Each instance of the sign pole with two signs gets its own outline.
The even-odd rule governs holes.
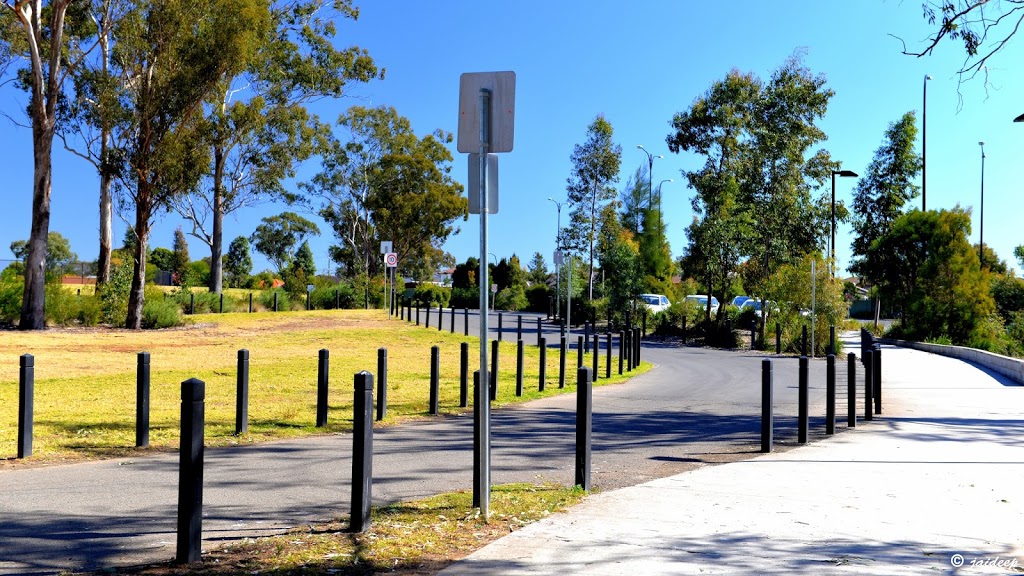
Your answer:
[[[389,280],[391,276],[391,269],[394,266],[388,265],[388,255],[393,254],[393,250],[392,241],[382,241],[380,247],[380,252],[384,256],[386,269],[384,289],[385,295],[385,306],[387,309],[390,317],[392,307],[391,302],[392,297],[391,292],[394,288],[392,280],[391,285],[391,290],[389,290]]]
[[[460,78],[457,150],[469,154],[469,187],[468,196],[471,213],[480,214],[479,304],[480,324],[480,375],[474,398],[475,455],[474,460],[473,505],[478,508],[486,521],[489,517],[490,481],[490,408],[488,368],[488,319],[489,311],[487,254],[487,215],[497,213],[498,204],[497,183],[497,153],[512,152],[514,135],[515,72],[501,72],[463,73]]]

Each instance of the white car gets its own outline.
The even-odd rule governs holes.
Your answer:
[[[640,297],[649,311],[653,313],[658,313],[667,310],[671,305],[667,297],[668,296],[657,294],[641,294]]]
[[[708,300],[706,295],[688,295],[684,300],[696,305],[701,309],[706,309]],[[717,314],[720,304],[716,297],[712,296],[711,299],[711,314]]]
[[[763,317],[762,305],[761,301],[755,298],[751,298],[744,302],[740,309],[742,311],[748,308],[753,309],[755,316],[759,318]],[[766,301],[770,312],[774,313],[777,309],[773,301]]]

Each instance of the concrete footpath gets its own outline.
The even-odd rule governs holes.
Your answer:
[[[580,505],[514,532],[440,572],[446,576],[526,575],[783,574],[963,574],[1024,572],[1024,387],[959,360],[886,346],[883,353],[884,413],[848,432],[844,415],[834,437],[788,451],[719,466],[707,467],[635,486],[593,495]]]

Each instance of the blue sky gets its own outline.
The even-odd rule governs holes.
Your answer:
[[[734,67],[766,78],[798,48],[806,51],[805,62],[813,72],[825,74],[835,94],[821,126],[830,137],[823,145],[848,169],[863,174],[888,125],[909,110],[921,111],[923,76],[932,74],[928,87],[928,208],[974,207],[972,242],[977,242],[981,168],[979,141],[985,141],[985,242],[1020,271],[1012,257],[1012,247],[1024,243],[1018,202],[1024,125],[1011,122],[1024,111],[1024,76],[1012,66],[1024,60],[1024,38],[1018,38],[990,63],[988,89],[979,79],[960,86],[961,110],[956,72],[964,60],[961,46],[945,44],[931,57],[917,58],[901,55],[901,43],[889,34],[903,37],[910,48],[920,47],[931,30],[922,17],[919,1],[690,2],[653,0],[641,3],[561,1],[416,2],[408,0],[365,0],[359,22],[340,24],[339,44],[363,46],[388,70],[385,80],[353,87],[348,99],[317,103],[316,112],[332,120],[351,105],[391,105],[410,120],[417,133],[457,129],[458,80],[462,72],[511,70],[517,73],[515,150],[500,157],[500,213],[489,218],[489,251],[501,258],[516,253],[524,263],[538,250],[551,265],[557,211],[547,197],[563,200],[573,146],[585,139],[586,126],[600,113],[610,121],[623,151],[620,185],[647,157],[635,145],[666,156],[654,162],[654,180],[675,179],[663,187],[663,209],[673,256],[680,255],[686,243],[684,229],[692,219],[689,190],[679,172],[699,166],[700,158],[669,153],[665,144],[670,119]],[[98,252],[97,178],[90,165],[60,149],[55,146],[51,229],[67,236],[81,259],[95,259]],[[0,153],[5,159],[4,207],[0,214],[0,259],[12,257],[6,246],[29,235],[32,167],[30,131],[0,118]],[[235,236],[251,234],[261,218],[288,208],[270,203],[225,218],[225,247]],[[444,246],[460,261],[479,253],[479,218],[473,215]],[[175,227],[187,225],[173,213],[159,215],[150,246],[171,247]],[[24,96],[7,85],[0,89],[0,109],[17,118],[24,106]],[[328,246],[335,241],[325,225],[324,235],[311,241],[319,271],[326,270]],[[841,224],[836,234],[839,270],[849,263],[850,227]],[[465,184],[467,156],[454,152],[453,175]],[[837,199],[850,200],[855,179],[837,180]],[[205,244],[190,238],[190,254],[195,260],[209,254]],[[300,171],[300,178],[312,177],[319,165],[310,161]],[[115,216],[115,244],[119,244],[126,224]],[[254,255],[256,271],[270,266],[262,256]]]

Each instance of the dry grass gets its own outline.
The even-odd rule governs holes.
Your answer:
[[[356,576],[384,573],[410,576],[432,574],[481,547],[529,523],[572,506],[584,498],[586,493],[579,489],[548,485],[513,484],[491,488],[491,520],[486,523],[472,507],[472,494],[468,492],[449,493],[411,502],[400,503],[373,510],[370,529],[361,534],[347,533],[348,520],[302,527],[280,536],[246,540],[205,553],[201,562],[183,567],[165,563],[103,573],[140,574],[149,576],[242,574],[319,575]]]
[[[441,347],[440,398],[441,412],[459,412],[459,343],[468,341],[470,373],[479,365],[478,339],[389,319],[383,311],[341,311],[196,315],[194,326],[160,331],[132,331],[117,329],[52,329],[40,332],[5,331],[0,345],[0,467],[144,453],[145,449],[135,449],[135,400],[137,353],[145,350],[151,353],[150,450],[177,448],[181,381],[194,377],[206,381],[206,440],[212,446],[351,430],[352,413],[352,377],[359,370],[377,371],[377,348],[388,348],[388,415],[385,424],[428,415],[430,346]],[[539,350],[525,345],[524,397],[515,398],[515,343],[502,342],[499,388],[495,406],[573,390],[574,377],[567,377],[567,388],[558,391],[558,353],[548,349],[546,393],[537,393]],[[34,456],[29,460],[16,460],[19,355],[31,352],[35,361]],[[241,347],[250,351],[249,434],[234,436],[237,352]],[[317,365],[319,349],[329,349],[331,380],[328,427],[315,429]],[[577,356],[573,352],[566,362],[573,374]],[[614,377],[597,384],[619,383],[627,377]]]

